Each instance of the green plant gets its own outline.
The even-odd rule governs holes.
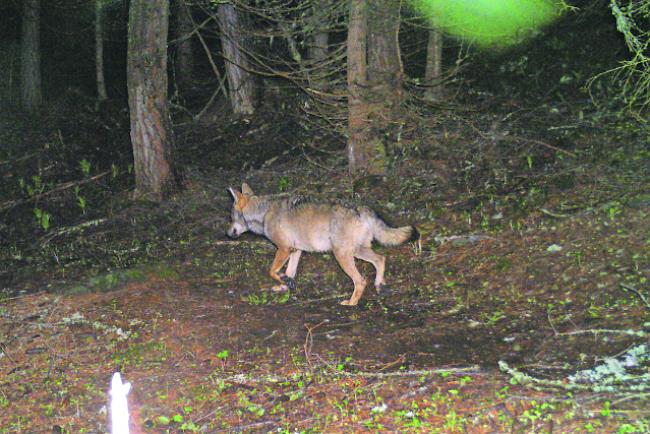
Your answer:
[[[614,221],[616,217],[617,216],[622,213],[621,203],[617,201],[613,201],[606,208],[610,221]]]
[[[79,163],[80,168],[82,172],[85,176],[88,176],[90,172],[91,168],[91,164],[88,160],[84,159],[82,159]]]
[[[280,176],[278,180],[278,189],[281,193],[282,192],[286,191],[289,185],[289,181],[288,177],[283,175],[284,176]]]
[[[572,253],[575,258],[576,264],[580,267],[582,264],[583,252],[580,250],[578,250]]]
[[[464,426],[466,422],[466,419],[462,417],[459,417],[455,410],[452,407],[447,413],[445,417],[445,423],[444,428],[449,431],[464,431]]]
[[[79,186],[75,186],[74,191],[76,198],[77,198],[77,202],[83,213],[85,214],[86,206],[87,203],[85,198],[79,194],[80,190]]]
[[[239,399],[239,405],[243,407],[246,411],[251,413],[258,417],[262,417],[265,413],[265,409],[261,406],[250,401],[250,400],[242,391],[238,391]]]
[[[611,411],[610,407],[611,405],[610,401],[606,401],[603,403],[603,407],[600,412],[601,416],[606,417],[611,416]]]
[[[506,317],[505,313],[497,310],[491,313],[486,313],[482,314],[483,319],[486,324],[491,326],[495,324]]]
[[[34,175],[32,178],[32,184],[27,183],[23,178],[19,178],[19,184],[20,188],[26,192],[29,197],[32,197],[36,195],[40,194],[45,190],[45,186],[40,176]]]
[[[555,410],[555,405],[549,402],[544,402],[538,403],[534,400],[530,403],[532,403],[532,407],[524,411],[522,415],[518,418],[525,424],[529,424],[534,425],[537,421],[542,420],[548,420],[551,411]]]
[[[268,304],[269,301],[268,296],[268,292],[266,291],[262,291],[259,295],[257,294],[249,294],[245,299],[249,304],[254,305],[263,305]]]
[[[49,229],[50,225],[50,215],[48,212],[41,209],[37,207],[34,208],[34,213],[37,223],[41,226],[43,230],[47,231]]]

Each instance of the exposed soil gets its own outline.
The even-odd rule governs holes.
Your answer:
[[[543,202],[523,214],[515,208],[497,207],[510,199],[504,194],[468,212],[448,190],[425,191],[432,183],[406,184],[434,178],[405,176],[423,169],[405,162],[392,178],[361,188],[360,196],[393,209],[385,212],[396,223],[415,222],[422,233],[422,244],[377,249],[387,256],[388,293],[378,295],[369,287],[357,308],[338,304],[350,294],[352,285],[329,254],[305,254],[298,270],[298,289],[289,295],[270,292],[267,271],[275,250],[269,242],[252,235],[229,241],[224,235],[230,204],[225,187],[244,178],[263,193],[282,189],[334,197],[347,194],[344,174],[289,160],[278,168],[188,176],[187,189],[162,207],[130,207],[76,236],[98,246],[107,233],[120,234],[106,246],[114,250],[151,224],[170,237],[151,248],[169,252],[126,269],[85,275],[54,266],[13,280],[29,290],[6,298],[0,306],[0,372],[0,427],[7,432],[106,432],[107,389],[112,373],[118,371],[134,386],[129,396],[133,432],[642,432],[648,426],[646,393],[575,392],[557,387],[531,388],[516,384],[496,366],[501,360],[540,379],[563,379],[647,340],[647,335],[631,336],[616,331],[647,329],[650,313],[639,294],[621,287],[644,289],[650,276],[650,207],[647,172],[621,180],[604,172],[590,172],[589,182],[578,182],[569,189],[550,189]],[[59,241],[47,236],[39,241],[43,247]],[[643,165],[648,163],[648,153],[636,151]],[[359,264],[363,274],[372,276],[369,264]]]

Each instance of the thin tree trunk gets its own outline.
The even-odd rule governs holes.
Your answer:
[[[398,38],[400,18],[400,1],[392,0],[373,0],[368,16],[369,33],[368,42],[368,70],[369,86],[372,91],[369,95],[369,100],[371,107],[369,118],[372,128],[373,138],[383,153],[389,152],[397,142],[402,120],[402,104],[404,99],[403,74]]]
[[[176,73],[177,83],[181,90],[187,90],[192,86],[194,71],[194,58],[192,48],[192,44],[193,22],[190,9],[185,0],[178,0],[177,5],[177,33],[178,45],[176,63]]]
[[[308,49],[308,57],[316,61],[325,59],[328,53],[329,39],[329,34],[327,29],[328,25],[328,19],[327,10],[330,6],[330,0],[316,0],[312,8],[312,14],[310,18],[310,27],[313,29],[312,32],[311,42]]]
[[[167,72],[167,39],[169,15],[169,0],[130,0],[127,72],[127,80],[131,126],[131,138],[133,147],[136,182],[135,197],[149,196],[155,199],[161,199],[163,194],[175,186],[175,178],[172,163],[172,128],[167,102],[168,81]]]
[[[442,95],[442,86],[440,82],[442,75],[442,53],[443,43],[442,34],[435,28],[431,28],[428,33],[429,33],[427,48],[427,55],[425,71],[425,83],[428,87],[425,93],[425,97],[431,101],[436,101],[440,99]]]
[[[314,34],[313,39],[313,45],[310,50],[310,58],[317,60],[322,60],[326,58],[328,54],[329,40],[329,33],[325,30],[320,30]]]
[[[41,81],[40,58],[40,0],[24,0],[24,12],[22,24],[22,30],[21,53],[22,57],[21,68],[21,100],[23,108],[29,111],[34,111],[41,105],[42,101]]]
[[[243,35],[242,20],[238,12],[232,4],[220,3],[217,8],[217,12],[221,34],[222,47],[226,66],[226,74],[229,87],[229,93],[232,106],[234,113],[240,115],[249,115],[254,113],[254,85],[251,74],[248,71],[248,61],[244,51],[245,43],[245,39]]]
[[[104,72],[103,51],[104,53],[103,34],[103,16],[104,0],[96,0],[95,7],[95,49],[97,96],[100,103],[107,99],[107,95]]]
[[[309,26],[312,32],[308,36],[309,43],[308,50],[308,57],[312,66],[310,67],[311,71],[308,75],[310,87],[320,91],[325,90],[327,86],[326,78],[324,72],[325,68],[321,67],[327,58],[329,50],[329,37],[328,26],[329,22],[328,9],[331,5],[331,0],[315,0],[312,6],[311,14],[309,18]]]
[[[350,0],[350,10],[347,40],[347,63],[348,105],[348,143],[347,148],[350,173],[354,176],[367,173],[382,173],[384,169],[384,160],[381,154],[377,155],[374,145],[371,140],[368,116],[368,105],[366,101],[367,73],[367,56],[366,52],[367,24],[367,6],[365,0]]]

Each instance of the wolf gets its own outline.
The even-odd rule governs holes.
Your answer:
[[[268,195],[256,195],[248,184],[243,183],[240,191],[230,187],[228,189],[234,200],[231,212],[231,223],[226,234],[231,238],[236,238],[248,231],[265,236],[278,248],[270,270],[270,277],[279,283],[271,288],[276,291],[295,290],[296,284],[294,279],[302,252],[323,252],[332,251],[339,265],[354,283],[354,290],[350,298],[342,302],[342,305],[353,306],[357,305],[365,289],[367,282],[355,266],[355,257],[368,262],[374,266],[376,273],[374,284],[379,293],[384,283],[385,257],[374,252],[371,247],[372,240],[377,240],[381,245],[394,246],[417,239],[418,233],[414,226],[390,227],[370,208],[363,206],[350,206],[334,203],[320,203],[301,197],[282,194]],[[284,273],[280,272],[288,259],[288,263]]]

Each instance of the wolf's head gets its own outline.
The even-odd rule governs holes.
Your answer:
[[[231,213],[231,224],[227,231],[227,235],[231,238],[236,238],[245,232],[251,229],[245,216],[245,211],[250,202],[250,199],[254,194],[251,188],[248,184],[244,183],[243,182],[241,192],[231,187],[227,188],[233,197],[234,201]]]

